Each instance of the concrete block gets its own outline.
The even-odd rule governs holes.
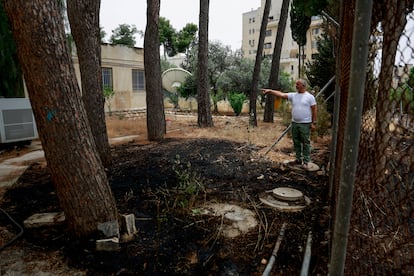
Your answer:
[[[97,240],[96,243],[96,250],[99,251],[116,251],[120,249],[119,243],[119,239],[116,237],[112,237],[114,238],[103,239]]]
[[[54,212],[50,213],[38,213],[31,216],[24,221],[24,227],[29,228],[33,228],[45,226],[51,226],[58,225],[62,224],[65,220],[65,216],[63,212]]]
[[[121,218],[121,241],[123,242],[127,242],[133,240],[137,231],[135,223],[135,218],[134,214],[130,214],[126,215],[121,215],[120,220]]]

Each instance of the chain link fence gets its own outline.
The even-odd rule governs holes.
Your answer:
[[[371,34],[362,113],[357,165],[356,169],[344,272],[347,275],[414,275],[414,90],[414,22],[413,1],[374,1],[371,23]],[[332,184],[332,218],[335,219],[337,205],[336,200],[340,184],[339,176],[342,169],[341,165],[344,148],[344,132],[350,73],[350,61],[349,56],[352,38],[352,29],[342,24],[341,45],[341,61],[338,65],[338,73],[340,97],[340,104],[336,115],[337,127],[334,138],[334,154],[330,157],[334,164],[331,170],[334,177]],[[342,9],[346,10],[340,23],[353,25],[353,8],[355,1],[344,1]]]

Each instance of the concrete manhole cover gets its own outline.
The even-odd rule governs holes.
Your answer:
[[[286,201],[295,201],[303,199],[303,193],[300,191],[299,190],[287,187],[281,187],[273,189],[273,196],[278,199]]]
[[[312,201],[299,190],[287,187],[280,187],[269,191],[259,197],[260,201],[266,205],[277,209],[281,211],[288,212],[297,212],[302,210],[308,206]]]
[[[286,160],[282,162],[283,165],[295,170],[304,170],[313,172],[316,171],[320,170],[320,167],[316,164],[312,162],[310,162],[308,163],[308,167],[309,168],[305,169],[300,165],[292,165],[292,162],[295,160]]]

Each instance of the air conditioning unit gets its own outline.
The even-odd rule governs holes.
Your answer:
[[[28,98],[0,98],[0,143],[8,143],[24,141],[29,141],[38,138],[38,134],[35,121],[32,110],[30,102]]]

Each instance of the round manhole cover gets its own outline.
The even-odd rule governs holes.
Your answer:
[[[277,198],[281,200],[290,201],[295,201],[303,199],[303,193],[300,191],[296,189],[285,187],[281,187],[273,189],[273,195]]]

